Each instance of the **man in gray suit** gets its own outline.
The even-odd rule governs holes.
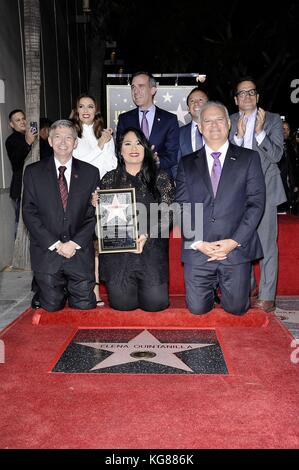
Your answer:
[[[279,115],[265,111],[257,106],[259,98],[255,81],[250,76],[238,81],[235,90],[235,103],[240,111],[230,116],[231,122],[230,141],[236,145],[255,150],[259,153],[266,186],[266,202],[264,214],[258,227],[258,232],[264,255],[260,262],[260,280],[259,289],[257,289],[253,272],[252,276],[251,307],[260,308],[268,312],[275,310],[275,299],[277,279],[278,263],[277,236],[277,206],[287,200],[277,164],[283,155],[283,132],[281,120]]]

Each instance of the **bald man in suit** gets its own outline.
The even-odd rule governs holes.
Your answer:
[[[251,261],[262,256],[261,244],[257,232],[257,227],[263,213],[265,198],[265,186],[258,152],[241,148],[229,143],[228,139],[230,122],[227,110],[221,103],[209,102],[202,107],[200,115],[200,130],[204,137],[205,145],[202,149],[182,158],[178,167],[176,191],[176,201],[181,205],[183,214],[186,206],[190,211],[193,234],[186,234],[183,225],[183,241],[182,258],[184,269],[187,305],[191,313],[202,314],[209,312],[214,306],[214,287],[218,282],[221,292],[221,306],[228,312],[238,315],[244,314],[249,307]],[[201,234],[196,226],[196,214],[197,204],[201,204],[203,212]]]

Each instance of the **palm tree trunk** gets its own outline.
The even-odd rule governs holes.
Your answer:
[[[24,0],[24,25],[25,47],[26,88],[25,92],[26,114],[27,126],[32,121],[39,123],[40,97],[40,7],[39,0]],[[12,264],[14,268],[30,270],[31,268],[30,262],[29,243],[28,233],[23,221],[22,214],[20,210],[20,217],[14,249]],[[26,159],[24,167],[33,162],[39,160],[39,145],[37,139],[32,146],[31,151]]]

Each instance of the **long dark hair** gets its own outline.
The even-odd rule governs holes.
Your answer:
[[[133,132],[140,143],[144,149],[144,157],[141,168],[140,172],[141,180],[152,194],[156,200],[160,200],[160,193],[158,189],[156,184],[157,176],[157,167],[153,157],[153,152],[149,142],[146,138],[143,132],[139,129],[132,127],[128,127],[121,133],[117,142],[116,149],[116,153],[118,161],[118,166],[122,176],[125,172],[125,163],[123,157],[121,153],[121,148],[125,137],[129,132]]]
[[[93,124],[93,128],[95,136],[98,140],[101,137],[103,128],[104,128],[104,121],[99,110],[97,102],[95,98],[87,93],[83,93],[76,99],[76,103],[70,115],[70,118],[75,125],[78,133],[78,137],[81,138],[83,130],[82,123],[79,118],[78,107],[79,107],[79,103],[82,98],[88,98],[92,100],[94,102],[96,111],[94,120]]]

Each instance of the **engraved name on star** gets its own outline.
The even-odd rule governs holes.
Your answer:
[[[118,217],[123,220],[127,222],[127,217],[125,213],[126,210],[129,205],[130,204],[124,204],[120,203],[118,199],[116,193],[113,198],[112,204],[102,204],[102,208],[107,210],[108,214],[107,223],[113,219],[113,218]]]
[[[213,345],[215,343],[162,343],[153,335],[149,331],[144,330],[126,343],[90,342],[78,342],[78,344],[100,350],[111,352],[112,354],[89,370],[92,371],[139,361],[145,361],[168,366],[174,368],[183,370],[189,372],[194,372],[191,368],[175,355],[175,353],[206,347]]]

